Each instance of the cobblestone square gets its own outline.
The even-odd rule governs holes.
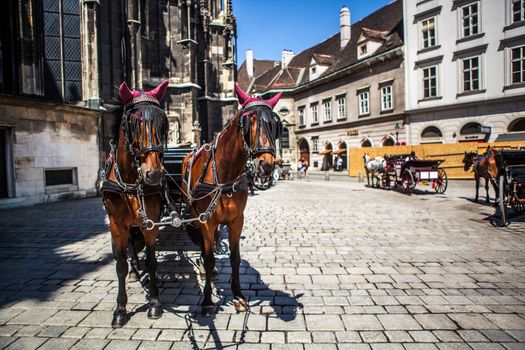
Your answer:
[[[165,312],[161,319],[149,320],[146,316],[146,293],[139,283],[128,284],[130,321],[123,329],[112,329],[110,324],[117,291],[115,268],[111,253],[107,222],[100,198],[63,202],[2,211],[0,221],[2,232],[0,264],[3,277],[0,281],[0,349],[200,349],[205,348],[280,349],[525,349],[525,219],[516,217],[508,228],[494,228],[488,218],[495,212],[491,206],[471,202],[475,190],[471,182],[453,182],[445,195],[419,192],[409,197],[398,192],[371,189],[358,182],[302,179],[295,181],[282,181],[269,191],[259,192],[249,199],[242,242],[241,284],[251,306],[249,314],[236,314],[230,300],[230,264],[227,256],[217,256],[218,277],[214,299],[220,306],[215,317],[203,317],[198,314],[202,286],[196,266],[199,253],[183,231],[163,230],[159,238],[158,251],[161,298]]]

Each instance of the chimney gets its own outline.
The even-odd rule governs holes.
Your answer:
[[[253,58],[253,51],[252,49],[248,49],[246,52],[246,65],[247,73],[250,78],[253,78],[254,73]]]
[[[282,68],[288,67],[287,66],[292,59],[293,59],[294,55],[293,51],[284,49],[282,52],[281,58],[281,62]]]
[[[343,6],[340,12],[340,47],[343,48],[347,45],[350,40],[351,36],[351,25],[350,12],[346,5],[343,5]]]

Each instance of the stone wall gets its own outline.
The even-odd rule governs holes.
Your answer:
[[[25,197],[36,203],[50,201],[63,198],[76,198],[95,195],[100,163],[98,136],[98,128],[99,112],[83,108],[60,105],[19,98],[1,96],[0,101],[0,123],[13,130],[13,158],[15,190],[15,197]],[[45,186],[45,169],[74,169],[73,185]]]

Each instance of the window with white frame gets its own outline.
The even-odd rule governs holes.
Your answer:
[[[525,0],[512,0],[511,7],[512,23],[523,21],[525,21]]]
[[[337,117],[338,119],[342,119],[346,118],[346,100],[345,96],[340,96],[338,97],[337,98],[338,113]]]
[[[317,103],[314,103],[310,105],[311,123],[314,124],[315,124],[319,122],[318,118],[318,114]]]
[[[525,45],[520,47],[516,47],[511,49],[511,80],[512,84],[525,83]]]
[[[323,105],[324,121],[330,121],[332,120],[331,107],[331,100],[325,100],[324,102],[323,100]]]
[[[436,45],[436,34],[435,17],[434,17],[421,21],[422,46],[422,48],[428,48]]]
[[[312,152],[318,152],[319,137],[317,136],[315,136],[311,138],[312,142]]]
[[[299,126],[304,126],[306,124],[305,121],[305,111],[304,107],[302,107],[298,109],[299,121]]]
[[[359,93],[358,97],[359,103],[359,115],[365,115],[369,114],[369,91],[364,91],[360,93]]]
[[[393,94],[392,96],[393,88],[391,84],[390,85],[386,85],[382,87],[381,87],[380,91],[381,99],[381,110],[383,111],[392,110],[393,108]]]
[[[462,36],[466,37],[480,33],[479,32],[479,18],[480,20],[479,11],[479,2],[474,2],[469,4],[462,7],[461,9],[462,31]]]
[[[478,56],[476,57],[466,58],[462,60],[463,90],[464,92],[475,91],[480,89],[480,57]]]
[[[437,66],[430,66],[432,67],[423,68],[423,98],[431,98],[437,96]]]

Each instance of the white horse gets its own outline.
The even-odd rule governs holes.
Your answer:
[[[372,186],[374,185],[373,183],[374,177],[377,181],[377,187],[380,187],[380,179],[379,174],[384,172],[384,157],[375,157],[373,160],[367,153],[363,156],[364,162],[364,166],[366,171],[367,179],[368,186],[370,187],[370,182],[369,173],[372,177]]]

